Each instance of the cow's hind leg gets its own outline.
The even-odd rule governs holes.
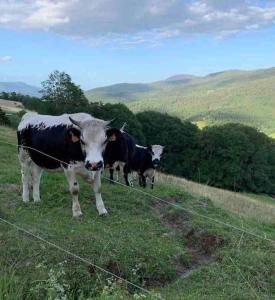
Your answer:
[[[142,187],[145,188],[146,188],[146,178],[142,173],[141,177],[142,181]]]
[[[130,182],[129,181],[129,169],[127,164],[125,164],[123,168],[123,170],[125,182],[127,186],[131,186]]]
[[[29,202],[29,188],[30,170],[30,159],[26,151],[21,148],[19,150],[19,159],[21,167],[21,171],[22,181],[23,190],[22,194],[23,202]]]
[[[72,207],[73,217],[79,217],[83,214],[82,213],[78,199],[79,189],[79,185],[76,179],[76,174],[74,170],[66,169],[64,169],[65,174],[67,178],[69,185],[70,192],[72,196]]]
[[[129,184],[132,188],[133,186],[134,188],[133,179],[132,173],[128,173],[128,178]]]
[[[140,174],[138,174],[139,180],[139,186],[142,187],[142,175]]]
[[[97,171],[95,174],[93,184],[93,190],[95,195],[96,201],[96,205],[99,215],[105,215],[107,214],[107,210],[106,210],[102,199],[101,192],[101,171]]]
[[[35,164],[33,164],[32,171],[33,190],[33,196],[34,202],[40,202],[40,181],[43,170],[43,169]]]

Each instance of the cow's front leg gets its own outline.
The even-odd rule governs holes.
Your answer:
[[[128,166],[129,165],[125,164],[123,170],[125,182],[127,186],[130,186],[129,179],[128,174],[129,176],[129,171]]]
[[[151,181],[151,189],[155,188],[154,187],[154,184],[155,178],[156,177],[152,176]]]
[[[68,169],[64,169],[65,174],[67,178],[69,185],[70,192],[72,196],[72,207],[73,217],[79,217],[83,214],[82,213],[78,199],[79,189],[79,185],[76,179],[76,175],[75,170],[69,168]]]
[[[116,181],[119,182],[119,180],[120,168],[118,165],[116,168]]]
[[[110,180],[109,180],[111,184],[114,184],[114,166],[112,166],[114,165],[110,166],[109,170],[110,174]]]
[[[22,197],[24,202],[26,203],[29,202],[29,186],[30,168],[30,160],[26,151],[21,148],[19,150],[19,159],[21,166],[22,183],[23,189]]]
[[[33,196],[34,202],[40,202],[40,181],[43,170],[43,169],[35,164],[33,164],[32,171],[33,190]]]
[[[106,210],[102,199],[101,192],[101,171],[96,171],[95,174],[93,184],[93,190],[95,195],[96,201],[96,205],[99,215],[105,215],[107,214],[107,210]]]

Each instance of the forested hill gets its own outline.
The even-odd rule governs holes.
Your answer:
[[[188,75],[176,75],[162,81],[146,84],[130,84],[124,83],[95,89],[87,91],[86,94],[90,101],[98,101],[115,103],[120,102],[125,103],[129,108],[135,112],[147,110],[153,110],[164,112],[198,123],[199,127],[209,124],[217,124],[227,122],[239,122],[256,127],[268,134],[275,136],[275,68],[249,71],[234,70],[210,74],[204,77],[199,77]]]

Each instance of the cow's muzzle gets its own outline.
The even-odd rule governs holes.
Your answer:
[[[85,164],[85,168],[92,171],[97,171],[103,168],[104,164],[103,165],[103,161],[100,161],[95,163],[95,162],[92,163],[88,161]]]
[[[156,159],[155,159],[152,161],[154,168],[159,168],[160,166],[160,160]]]

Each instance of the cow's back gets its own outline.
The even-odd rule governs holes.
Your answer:
[[[143,173],[145,170],[152,167],[152,160],[150,155],[148,151],[145,147],[137,146],[136,147],[135,152],[133,157],[130,162],[130,166],[131,170]]]
[[[73,143],[70,137],[69,130],[73,125],[70,122],[68,115],[56,116],[49,116],[33,114],[24,115],[18,127],[18,145],[22,145],[33,149],[26,148],[32,160],[38,165],[43,168],[50,169],[58,169],[61,165],[58,160],[68,163],[75,161],[83,161],[84,157],[81,148],[80,142]],[[42,152],[57,159],[56,160],[45,155],[39,152]]]

